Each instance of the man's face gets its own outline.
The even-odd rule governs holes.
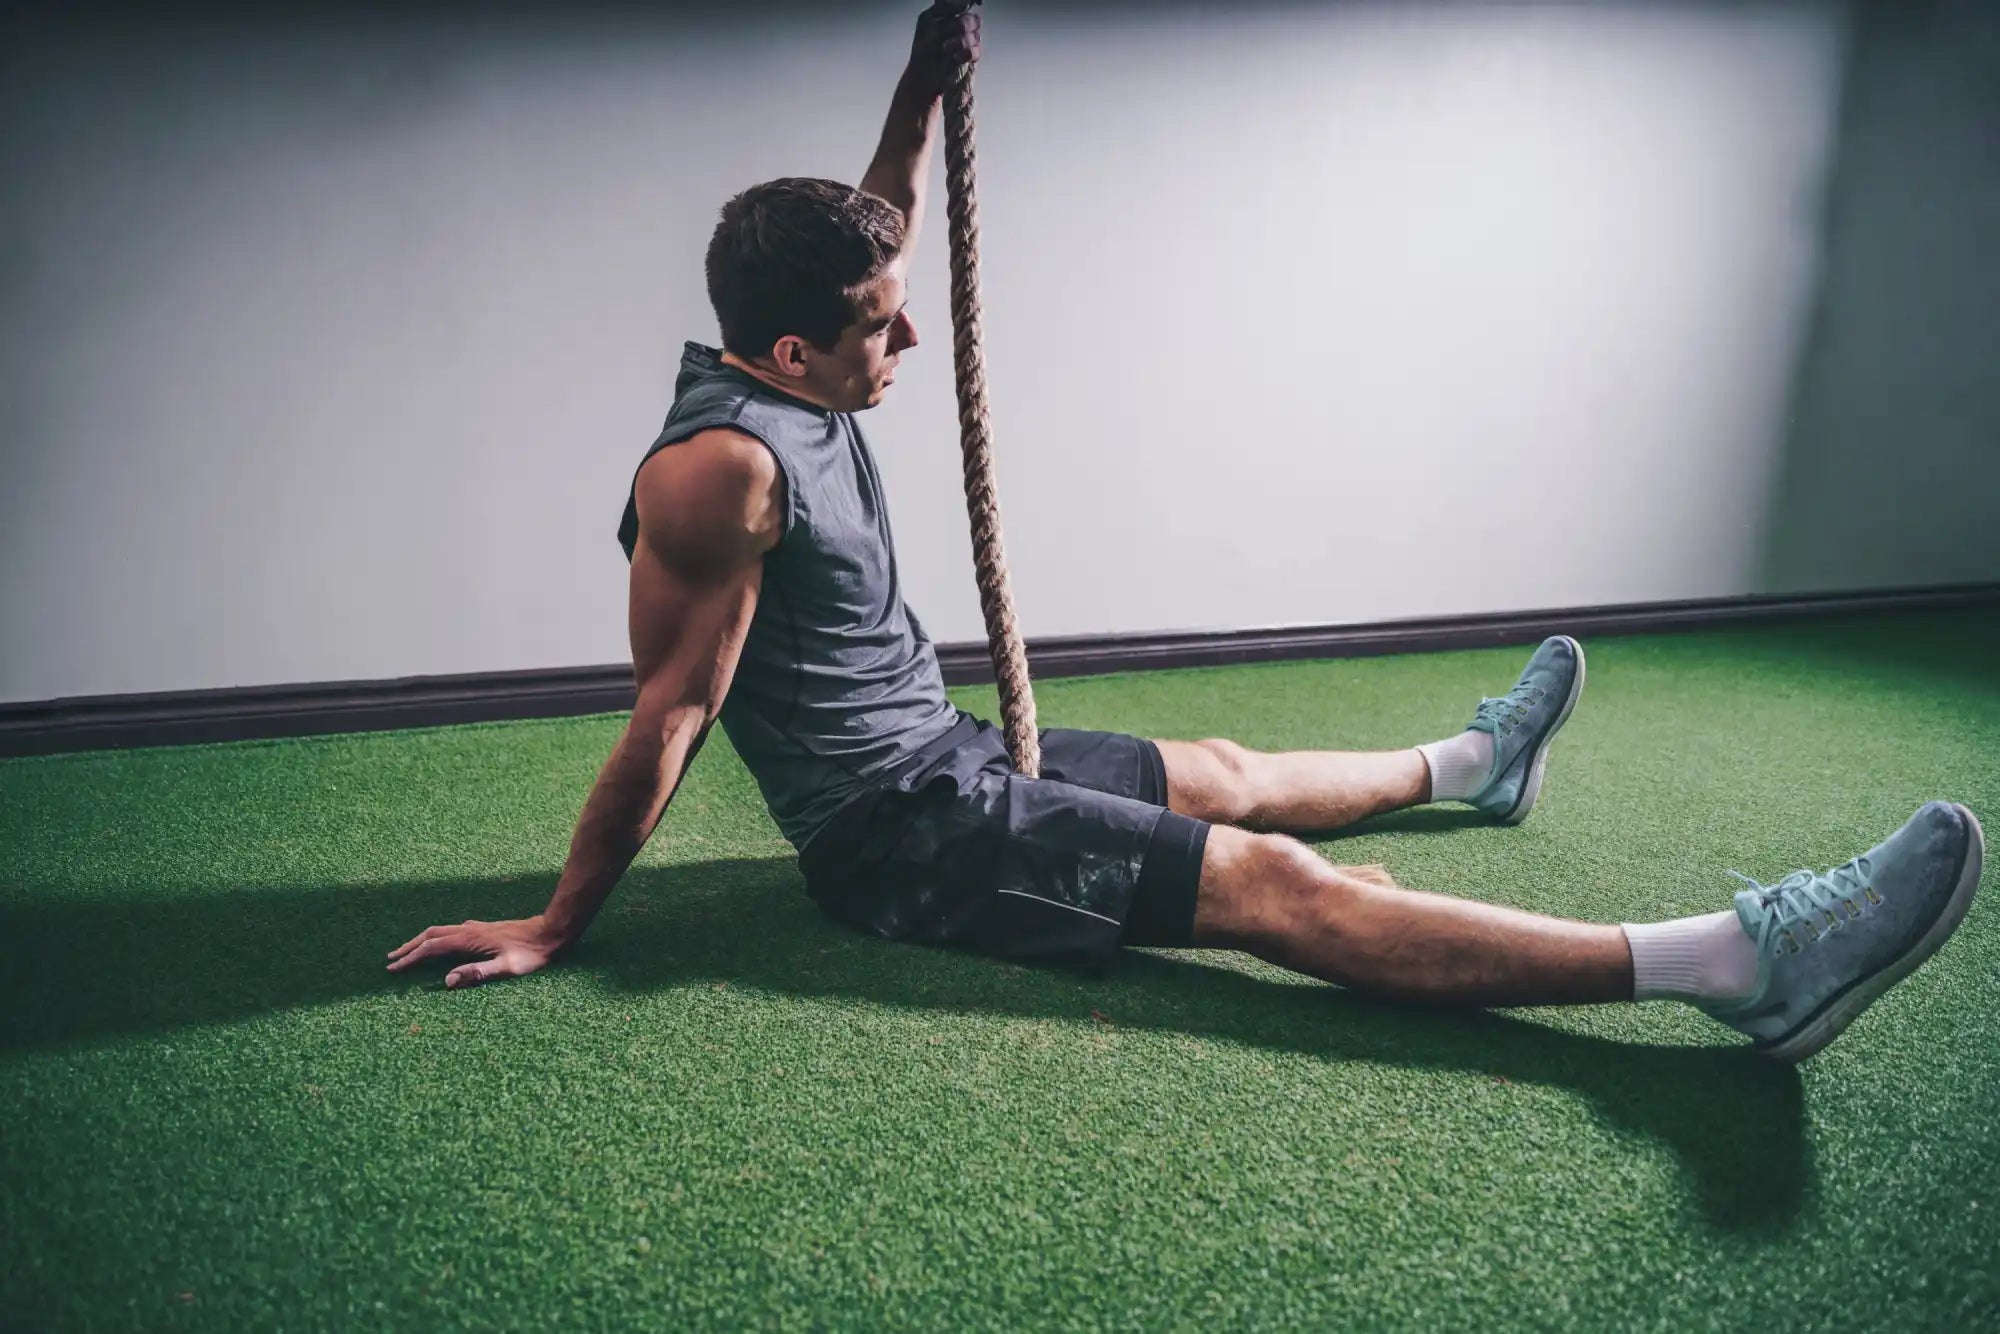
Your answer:
[[[843,331],[831,352],[810,351],[809,378],[817,396],[839,411],[859,411],[879,404],[893,380],[901,353],[918,344],[915,328],[905,309],[906,289],[899,267],[893,267],[855,293],[856,320]]]

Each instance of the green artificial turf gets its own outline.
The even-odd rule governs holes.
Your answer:
[[[536,977],[446,993],[440,967],[388,975],[383,954],[430,923],[531,914],[547,901],[581,803],[624,720],[604,717],[14,760],[0,765],[0,1327],[27,1329],[489,1329],[1131,1327],[1972,1327],[2000,1312],[2000,910],[1993,883],[1940,954],[1803,1068],[1774,1067],[1688,1008],[1665,1004],[1457,1015],[1380,1004],[1228,954],[1130,952],[1103,978],[863,940],[818,917],[748,777],[717,732],[657,836],[572,957]],[[1934,795],[1965,801],[2000,833],[2000,630],[1983,611],[1589,641],[1589,687],[1553,754],[1541,807],[1516,830],[1446,807],[1389,816],[1319,846],[1337,861],[1385,861],[1406,883],[1585,919],[1642,920],[1725,907],[1738,869],[1764,880],[1858,854]],[[1525,651],[1515,648],[1043,682],[1042,723],[1184,737],[1227,735],[1259,748],[1392,748],[1447,734],[1513,681]]]

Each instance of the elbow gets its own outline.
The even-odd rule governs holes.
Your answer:
[[[634,708],[630,724],[633,731],[670,745],[677,740],[693,742],[705,735],[719,714],[719,707],[711,708],[706,702],[672,698],[654,698],[642,693]]]
[[[878,163],[863,179],[859,187],[864,192],[884,201],[901,214],[906,225],[911,221],[919,205],[918,189],[907,164],[901,164],[885,167]]]

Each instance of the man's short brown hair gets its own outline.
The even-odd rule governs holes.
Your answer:
[[[905,234],[902,214],[883,199],[835,181],[813,178],[781,178],[750,187],[725,204],[708,248],[705,267],[709,295],[719,321],[724,348],[742,357],[767,356],[778,339],[793,334],[826,351],[832,348],[845,328],[857,319],[852,292],[879,274],[900,249]]]

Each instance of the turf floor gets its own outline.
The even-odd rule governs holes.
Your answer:
[[[581,803],[624,719],[604,717],[25,759],[0,763],[0,1327],[11,1329],[624,1329],[704,1327],[1975,1327],[2000,1313],[2000,913],[1993,879],[1945,950],[1802,1068],[1774,1067],[1688,1008],[1660,1005],[1456,1014],[1381,1005],[1229,954],[1130,952],[1104,976],[1014,966],[857,938],[817,916],[745,772],[717,733],[655,839],[571,958],[536,977],[447,994],[438,968],[386,974],[384,952],[430,923],[531,914],[547,900]],[[1446,807],[1383,818],[1318,845],[1336,861],[1385,861],[1406,883],[1583,918],[1639,921],[1726,906],[1732,867],[1765,880],[1860,853],[1933,795],[1966,801],[2000,835],[2000,626],[1958,613],[1587,642],[1590,686],[1553,753],[1542,805],[1516,830]],[[1516,648],[1043,682],[1043,723],[1238,740],[1264,748],[1401,746],[1448,733],[1510,684],[1526,652]]]

